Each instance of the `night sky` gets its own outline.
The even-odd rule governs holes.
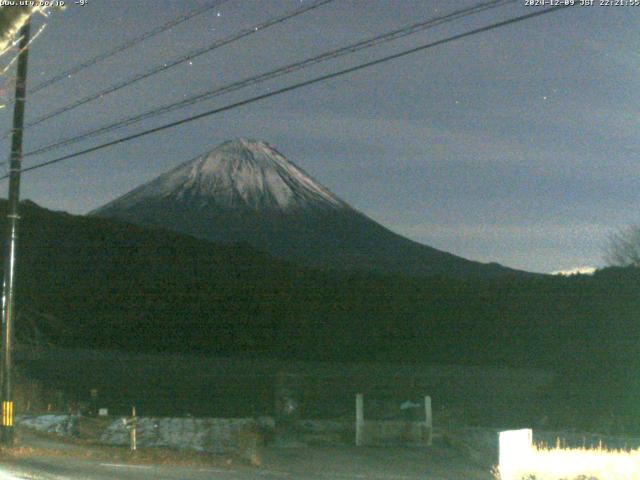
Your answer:
[[[305,88],[23,175],[22,195],[47,208],[81,214],[94,209],[184,161],[210,150],[222,141],[240,136],[265,140],[348,203],[389,228],[419,242],[478,261],[495,261],[511,267],[541,272],[601,265],[608,234],[640,220],[640,28],[640,6],[593,7],[578,6],[443,45],[349,75]],[[427,18],[480,2],[463,0],[337,0],[313,11],[229,45],[25,131],[26,150],[231,82]],[[27,121],[233,33],[305,4],[310,0],[230,0],[211,11],[28,97]],[[29,82],[31,86],[175,18],[217,0],[89,0],[85,6],[70,4],[65,11],[34,20],[34,30],[48,23],[30,50]],[[329,72],[542,8],[526,6],[524,0],[227,95],[76,145],[25,160],[26,166]],[[13,108],[0,109],[2,131],[9,128]],[[5,77],[5,99],[11,97],[11,71]],[[5,139],[1,145],[8,157],[9,144]],[[7,181],[2,182],[1,194],[6,197]]]

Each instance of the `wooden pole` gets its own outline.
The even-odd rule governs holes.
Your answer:
[[[425,396],[425,421],[427,432],[427,445],[432,446],[433,430],[432,409],[431,396]]]
[[[12,354],[14,334],[13,325],[15,294],[14,290],[19,212],[20,180],[22,164],[22,147],[27,75],[28,53],[28,48],[30,40],[30,21],[29,19],[19,31],[20,40],[17,67],[12,137],[9,167],[9,186],[7,210],[6,239],[4,254],[4,270],[2,304],[2,326],[3,334],[1,374],[2,418],[1,441],[6,446],[13,446],[14,440],[12,380]]]
[[[356,396],[356,446],[362,446],[362,441],[364,422],[364,415],[363,394],[359,393]]]
[[[131,428],[130,432],[131,447],[131,451],[134,452],[137,450],[137,422],[136,409],[134,405],[132,408]]]

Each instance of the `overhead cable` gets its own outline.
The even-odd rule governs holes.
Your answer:
[[[457,40],[475,35],[551,13],[563,10],[573,5],[562,5],[511,18],[507,20],[498,22],[416,47],[328,74],[324,75],[243,100],[160,126],[69,154],[22,169],[22,173],[42,168],[74,158],[137,139],[149,135],[244,106],[262,100],[348,74],[422,51]],[[0,180],[7,179],[6,174]]]
[[[310,67],[314,65],[386,43],[450,22],[487,10],[513,3],[519,0],[493,0],[455,11],[446,15],[428,19],[336,49],[317,55],[301,61],[292,63],[261,74],[245,78],[190,97],[185,99],[148,110],[144,112],[83,133],[60,140],[25,153],[25,156],[37,155],[99,135],[131,125],[153,117],[190,106],[203,101],[261,83]]]
[[[26,124],[26,128],[35,126],[69,111],[95,100],[103,98],[108,95],[186,62],[248,36],[281,23],[336,0],[317,0],[312,3],[263,22],[219,40],[205,47],[194,50],[173,60],[160,64],[144,72],[75,101],[49,113],[45,114]]]

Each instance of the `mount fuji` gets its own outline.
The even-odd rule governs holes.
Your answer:
[[[118,219],[146,227],[168,229],[212,241],[226,243],[246,243],[289,261],[317,268],[417,275],[476,276],[487,277],[516,272],[494,263],[485,264],[468,260],[418,243],[394,233],[348,205],[265,142],[240,139],[225,142],[206,155],[187,162],[94,211],[90,215]]]

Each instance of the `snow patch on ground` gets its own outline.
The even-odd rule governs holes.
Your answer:
[[[183,450],[191,450],[224,453],[235,451],[240,447],[242,432],[273,429],[273,419],[265,417],[257,420],[252,418],[167,418],[139,417],[137,427],[137,442],[139,447],[162,447]],[[48,414],[49,415],[29,416],[24,415],[16,418],[16,425],[42,432],[53,433],[63,436],[76,436],[79,416]],[[107,445],[126,446],[130,444],[130,432],[122,418],[113,420],[100,437],[100,442]]]
[[[16,425],[26,427],[37,431],[49,433],[55,433],[59,435],[67,436],[75,435],[77,422],[79,417],[75,415],[47,414],[38,416],[26,415],[18,416],[16,419]]]
[[[237,449],[238,445],[239,432],[255,428],[256,421],[248,418],[230,419],[204,418],[157,418],[143,417],[138,420],[137,433],[137,439],[139,447],[161,447],[222,453]],[[128,445],[130,441],[130,432],[122,420],[116,420],[105,431],[100,438],[101,442],[110,445]]]

